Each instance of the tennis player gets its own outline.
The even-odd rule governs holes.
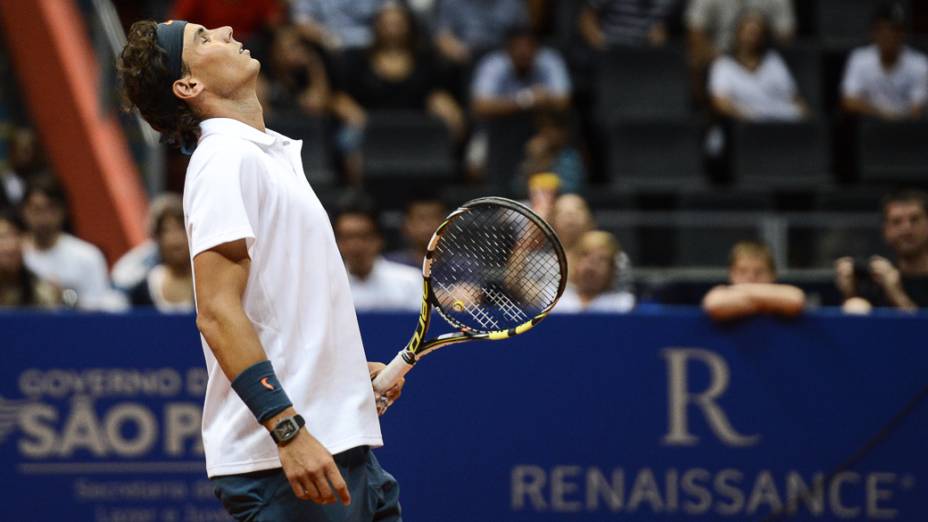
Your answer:
[[[194,273],[197,316],[209,377],[203,414],[202,432],[208,473],[225,508],[239,521],[401,521],[396,481],[380,467],[370,448],[383,445],[370,378],[384,366],[366,362],[346,274],[326,212],[306,180],[300,160],[301,143],[266,129],[255,89],[260,65],[226,27],[211,29],[193,23],[140,21],[132,25],[118,64],[127,99],[168,142],[193,152],[188,166],[184,196],[185,221]],[[402,387],[397,385],[388,393],[395,399]]]

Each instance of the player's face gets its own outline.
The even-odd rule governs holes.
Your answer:
[[[21,241],[18,230],[10,223],[0,219],[0,274],[17,274],[20,270],[22,266]]]
[[[576,270],[574,274],[574,283],[581,292],[596,294],[603,292],[611,285],[615,268],[615,260],[612,255],[612,250],[605,246],[594,246],[579,252],[576,258]]]
[[[203,83],[205,89],[222,97],[226,97],[254,80],[260,68],[260,64],[241,43],[234,39],[232,28],[227,26],[211,29],[207,29],[197,24],[189,24],[185,27],[183,56],[183,60],[189,70],[190,76]]]
[[[734,262],[730,269],[730,281],[732,284],[755,283],[774,283],[775,277],[769,266],[764,258],[758,256],[740,255]]]
[[[61,231],[64,221],[64,212],[62,208],[44,194],[39,192],[34,192],[27,199],[23,208],[23,217],[31,231],[38,236],[48,236]]]
[[[441,223],[445,216],[446,212],[444,206],[438,202],[423,202],[413,204],[409,209],[404,224],[404,233],[408,241],[417,248],[424,249],[427,245],[433,233]]]
[[[183,223],[174,217],[165,217],[163,221],[158,239],[158,246],[161,257],[165,265],[172,267],[183,267],[189,263],[189,252],[186,234]]]
[[[918,202],[896,202],[888,204],[885,210],[883,233],[886,243],[901,256],[909,256],[918,254],[928,249],[928,217],[923,207]]]
[[[341,255],[349,272],[360,277],[366,277],[372,269],[374,262],[382,249],[382,241],[374,225],[367,216],[361,215],[346,214],[339,217],[335,224],[335,230],[336,238]]]

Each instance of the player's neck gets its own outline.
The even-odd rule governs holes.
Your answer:
[[[252,90],[239,96],[227,98],[216,98],[208,101],[202,111],[203,119],[214,118],[225,118],[234,119],[263,132],[265,131],[265,124],[261,105],[254,91]]]

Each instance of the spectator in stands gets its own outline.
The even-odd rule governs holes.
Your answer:
[[[322,56],[314,47],[304,40],[293,26],[283,26],[274,32],[270,42],[270,57],[258,81],[258,95],[266,116],[272,119],[275,115],[300,114],[322,117],[327,115],[331,99],[331,82]]]
[[[164,203],[160,205],[153,221],[153,233],[157,246],[160,263],[149,270],[145,278],[127,292],[132,306],[154,307],[161,312],[193,312],[194,305],[193,283],[187,238],[184,223],[183,203],[180,197],[172,194],[164,197]]]
[[[284,12],[281,0],[240,0],[236,1],[222,0],[177,0],[169,18],[177,20],[195,20],[206,27],[214,27],[231,26],[238,41],[246,42],[263,30],[273,28],[284,21]]]
[[[472,83],[471,102],[473,114],[479,119],[485,121],[522,114],[527,115],[543,110],[566,111],[569,107],[572,86],[566,66],[560,54],[552,49],[541,47],[530,29],[525,26],[517,26],[508,31],[505,49],[494,51],[483,58],[478,65]],[[488,143],[486,131],[478,131],[472,138],[467,154],[468,172],[476,177],[485,167]]]
[[[521,168],[523,179],[517,181],[519,185],[524,185],[524,178],[539,172],[550,172],[557,175],[560,191],[568,193],[578,192],[585,184],[586,172],[581,153],[571,144],[569,114],[561,111],[541,111],[537,117],[537,133],[525,144],[525,156]]]
[[[799,120],[806,112],[806,106],[799,94],[794,80],[786,64],[778,53],[770,47],[769,28],[763,15],[758,12],[746,12],[739,21],[734,45],[730,54],[724,54],[715,59],[710,70],[709,81],[709,91],[712,107],[722,116],[737,120],[761,121],[766,120]]]
[[[35,178],[27,187],[24,195],[22,213],[29,233],[24,245],[24,257],[26,266],[40,277],[54,284],[61,289],[66,303],[85,309],[121,310],[126,306],[123,296],[110,288],[106,261],[101,251],[95,246],[63,231],[68,208],[64,191],[52,177]]]
[[[776,271],[773,257],[767,245],[751,241],[744,241],[736,244],[731,250],[729,272],[729,285],[723,285],[713,288],[703,299],[703,308],[714,320],[729,320],[759,314],[771,314],[785,316],[794,316],[800,314],[805,305],[805,293],[800,289],[790,285],[776,284]]]
[[[368,111],[386,110],[427,112],[442,120],[455,139],[462,140],[466,129],[463,112],[449,92],[442,87],[442,80],[429,48],[421,46],[413,16],[407,8],[398,3],[389,2],[378,12],[374,22],[374,40],[372,45],[363,51],[345,53],[339,88],[333,99],[333,110],[345,125],[339,139],[339,146],[346,155],[346,170],[350,181],[359,182],[361,164],[360,143]]]
[[[524,0],[440,0],[435,31],[435,45],[442,56],[452,63],[467,67],[479,60],[483,54],[500,47],[504,42],[504,36],[509,28],[528,22],[528,14]]]
[[[54,286],[42,280],[24,265],[22,244],[24,237],[24,226],[15,215],[10,212],[0,212],[0,308],[9,307],[39,307],[48,308],[57,306],[60,302],[60,294]]]
[[[8,162],[7,168],[0,170],[0,208],[7,207],[16,207],[21,203],[28,180],[40,174],[46,168],[45,160],[40,148],[35,132],[30,128],[17,128],[12,131],[9,143]]]
[[[680,0],[586,0],[580,13],[579,22],[580,33],[591,48],[601,50],[616,46],[662,46],[667,42],[668,36],[666,21]]]
[[[402,228],[402,234],[406,247],[389,253],[384,257],[390,261],[421,269],[428,243],[437,228],[447,216],[448,211],[446,206],[439,198],[420,196],[408,202],[406,206]]]
[[[346,267],[355,308],[359,311],[382,310],[418,310],[421,302],[422,280],[420,271],[405,265],[387,260],[381,256],[383,242],[377,215],[369,198],[356,194],[350,194],[341,203],[333,224],[337,243]]]
[[[864,262],[857,263],[852,259],[847,257],[836,260],[836,284],[845,299],[844,307],[846,311],[865,312],[872,306],[892,307],[905,310],[913,310],[920,307],[928,307],[928,194],[912,189],[888,195],[883,202],[883,238],[896,256],[896,265],[881,256],[874,256]]]
[[[558,176],[554,173],[541,171],[530,174],[527,179],[528,205],[534,212],[547,222],[551,224],[555,206],[560,190],[561,182]]]
[[[842,84],[842,106],[848,113],[889,120],[920,118],[924,113],[928,92],[928,59],[924,54],[905,45],[905,16],[903,6],[895,1],[880,5],[874,14],[872,22],[873,45],[855,49],[848,60]]]
[[[158,217],[164,213],[166,206],[172,205],[178,195],[171,193],[165,193],[154,198],[149,205],[147,224],[150,238],[138,245],[122,256],[113,266],[110,276],[115,287],[123,291],[127,291],[137,285],[145,279],[150,271],[162,261],[156,239],[157,235],[155,230]]]
[[[292,19],[298,26],[302,35],[306,38],[330,51],[337,51],[362,48],[370,45],[373,39],[372,27],[374,18],[386,0],[291,0]]]
[[[588,231],[579,238],[574,249],[574,268],[570,273],[568,285],[555,309],[558,312],[628,312],[635,306],[635,298],[632,293],[615,289],[615,284],[618,279],[618,257],[621,252],[620,244],[611,233],[600,231]]]
[[[576,194],[565,194],[558,197],[554,204],[553,210],[550,217],[550,223],[558,236],[565,250],[568,262],[568,270],[572,273],[579,262],[577,249],[581,237],[595,228],[593,216],[587,203],[582,197]],[[632,266],[629,258],[620,248],[617,255],[616,288],[622,291],[630,292],[632,287]]]
[[[476,70],[473,85],[473,111],[479,118],[489,119],[537,110],[567,110],[570,104],[571,84],[565,63],[557,51],[539,46],[537,39],[527,26],[517,26],[507,33],[505,49],[492,52],[481,61]]]
[[[698,63],[708,64],[717,56],[734,48],[740,18],[745,10],[757,11],[770,21],[774,40],[778,43],[785,44],[792,41],[796,32],[796,18],[791,0],[689,0],[685,15],[685,22],[688,30],[691,55]]]
[[[735,44],[739,19],[746,9],[762,13],[772,26],[774,40],[779,44],[789,43],[794,37],[796,30],[796,20],[791,0],[690,0],[684,15],[687,34],[692,90],[695,100],[699,103],[706,103],[706,80],[707,67],[721,54],[731,51]]]

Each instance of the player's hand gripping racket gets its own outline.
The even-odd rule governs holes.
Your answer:
[[[563,248],[550,226],[527,207],[509,199],[498,197],[485,197],[469,201],[450,214],[432,236],[423,263],[423,300],[416,330],[407,345],[374,379],[373,386],[378,398],[378,411],[382,414],[391,403],[384,394],[424,356],[444,346],[471,340],[501,340],[526,332],[545,318],[562,294],[566,283],[567,265]],[[455,330],[423,342],[433,307]]]

